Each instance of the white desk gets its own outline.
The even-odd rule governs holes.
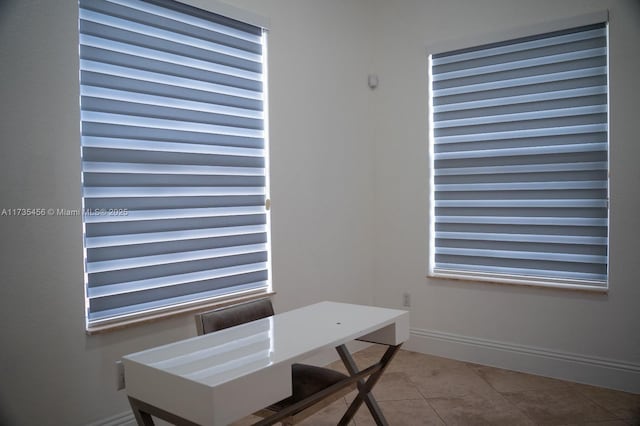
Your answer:
[[[270,405],[291,395],[291,365],[330,347],[337,347],[355,339],[399,347],[409,336],[409,314],[405,311],[367,306],[330,302],[322,302],[249,323],[140,352],[123,357],[126,379],[126,388],[128,396],[199,425],[225,425]]]

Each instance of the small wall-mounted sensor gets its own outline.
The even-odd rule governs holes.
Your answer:
[[[369,88],[373,90],[377,88],[379,83],[378,76],[375,74],[369,74],[368,77],[368,84]]]

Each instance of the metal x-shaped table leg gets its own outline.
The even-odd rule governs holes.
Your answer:
[[[345,426],[350,422],[357,411],[364,401],[367,406],[371,414],[377,425],[389,426],[380,408],[371,391],[380,378],[392,359],[399,349],[401,345],[396,346],[389,346],[378,363],[381,367],[369,376],[368,380],[361,379],[357,380],[358,394],[347,410],[338,424],[341,426]],[[339,345],[336,349],[346,368],[352,377],[360,372],[353,358],[344,345]]]

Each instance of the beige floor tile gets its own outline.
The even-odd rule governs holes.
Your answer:
[[[467,363],[451,359],[408,351],[400,350],[393,360],[389,369],[401,371],[411,374],[428,374],[435,371],[455,369],[469,369]]]
[[[491,395],[497,393],[491,386],[474,371],[470,368],[465,366],[464,368],[443,368],[441,369],[428,367],[409,376],[411,380],[425,398],[454,397],[470,394],[486,394]]]
[[[570,386],[567,382],[560,380],[529,374],[491,367],[475,365],[470,365],[472,369],[493,387],[497,392],[514,392],[530,390],[538,390],[551,389]]]
[[[422,395],[419,391],[415,384],[411,381],[406,373],[387,371],[381,378],[375,386],[373,392],[374,396],[377,401],[404,400],[419,399],[423,399]],[[347,402],[350,403],[354,399],[358,392],[354,391],[346,395]]]
[[[622,419],[628,419],[636,421],[640,426],[640,394],[635,394],[609,389],[586,385],[572,384],[573,388],[578,392],[608,411]]]
[[[387,347],[382,345],[372,344],[371,346],[355,353],[351,354],[359,369],[363,369],[379,361],[383,355]],[[339,359],[327,366],[331,368],[346,373],[346,368],[342,360]]]
[[[502,397],[497,392],[492,394],[477,394],[473,393],[458,397],[436,398],[426,399],[429,403],[448,426],[498,425],[513,426],[535,426],[535,423]]]
[[[356,354],[352,354],[357,366],[361,369],[363,369],[379,361],[382,357],[387,347],[383,345],[372,344],[371,346],[355,353]]]
[[[371,345],[366,348],[362,350],[357,352],[358,355],[361,356],[377,357],[378,358],[386,351],[388,347],[386,345],[376,344],[372,343]]]
[[[307,418],[299,424],[309,426],[336,426],[348,408],[344,398],[342,398]],[[353,421],[349,424],[356,425]]]
[[[619,420],[615,415],[605,410],[570,387],[563,388],[506,393],[502,394],[505,398],[536,423],[547,425],[555,425],[613,420]]]
[[[467,368],[466,363],[459,361],[441,357],[414,352],[401,349],[396,354],[389,365],[387,371],[399,371],[411,374],[414,372],[419,373],[428,370],[462,368]],[[354,358],[359,368],[364,368],[380,360],[386,349],[386,346],[374,344],[367,348],[354,354]]]
[[[487,425],[506,425],[619,426],[640,425],[640,395],[572,383],[554,379],[463,362],[404,350],[399,350],[374,390],[374,394],[390,425],[405,426],[419,425],[462,426]],[[321,426],[336,425],[357,393],[353,392],[305,420],[302,425]],[[378,361],[387,347],[379,345],[373,345],[353,355],[358,367],[362,369]],[[358,411],[350,426],[371,425],[376,424],[364,404]],[[232,425],[245,426],[253,423],[260,418],[250,416]],[[343,362],[339,360],[329,366],[335,370],[346,372]]]
[[[327,367],[343,373],[346,374],[348,374],[346,368],[341,360],[339,360],[327,365]]]
[[[444,423],[436,413],[425,400],[410,400],[382,401],[378,403],[386,419],[390,425],[405,426],[414,426],[431,425],[444,426]],[[375,422],[367,407],[363,405],[356,414],[355,419],[356,426],[360,426],[375,425]]]

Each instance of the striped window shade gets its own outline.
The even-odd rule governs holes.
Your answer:
[[[599,290],[607,288],[608,258],[608,132],[607,24],[603,23],[467,49],[430,55],[432,185],[432,222],[430,272],[432,276]]]
[[[265,35],[262,28],[171,1],[79,0],[82,175],[87,321],[89,327],[246,293],[263,292],[269,289],[268,257],[269,253],[265,132]]]

